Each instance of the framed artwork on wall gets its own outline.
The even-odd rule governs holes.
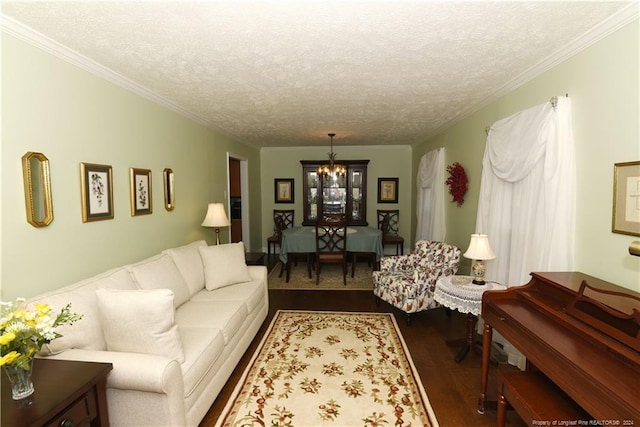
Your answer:
[[[174,175],[174,171],[170,168],[165,168],[163,171],[163,176],[165,208],[168,212],[174,210],[175,206],[175,196]]]
[[[143,215],[152,213],[152,179],[151,170],[145,169],[131,168],[130,171],[131,199],[131,215],[134,216]]]
[[[112,167],[109,165],[105,165],[89,163],[81,163],[81,188],[82,210],[82,222],[89,222],[114,218],[113,199],[113,192]]]
[[[275,203],[294,203],[294,179],[284,178],[275,178],[274,181],[274,193]]]
[[[613,212],[612,219],[612,232],[636,236],[640,236],[640,161],[614,164]]]
[[[378,178],[378,203],[398,203],[398,178]]]

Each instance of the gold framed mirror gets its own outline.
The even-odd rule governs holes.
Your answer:
[[[169,168],[165,168],[163,171],[164,197],[166,211],[172,211],[175,207],[175,200],[174,177],[174,172]]]
[[[49,160],[44,154],[36,152],[27,152],[22,158],[23,177],[25,196],[26,214],[28,223],[35,227],[44,227],[49,225],[54,219],[50,178]]]

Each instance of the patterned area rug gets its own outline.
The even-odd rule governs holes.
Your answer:
[[[334,264],[323,265],[321,270],[320,283],[316,286],[316,280],[315,271],[312,269],[312,277],[309,278],[305,261],[300,261],[297,266],[291,266],[290,282],[286,284],[286,270],[281,277],[278,278],[282,264],[278,263],[269,274],[268,279],[268,286],[270,289],[322,290],[373,290],[372,271],[371,267],[368,267],[366,262],[361,262],[357,264],[355,274],[351,279],[351,264],[348,265],[347,280],[347,284],[345,288],[342,276],[342,266]]]
[[[393,426],[439,426],[394,318],[391,313],[367,313],[288,311],[277,312],[268,330],[216,424],[216,427],[239,426],[364,426],[368,427]]]

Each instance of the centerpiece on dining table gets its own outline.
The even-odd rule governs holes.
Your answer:
[[[49,304],[41,303],[26,304],[25,298],[17,298],[14,302],[0,302],[0,346],[1,352],[0,363],[7,375],[12,385],[12,396],[15,401],[33,395],[34,388],[31,378],[34,358],[42,347],[62,335],[55,331],[56,327],[65,324],[72,324],[81,319],[82,315],[71,312],[71,304],[67,304],[56,316]]]

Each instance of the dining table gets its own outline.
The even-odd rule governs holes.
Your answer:
[[[315,253],[316,249],[315,238],[315,226],[299,226],[288,228],[283,230],[279,257],[283,264],[287,264],[289,258],[287,254],[296,253]],[[347,252],[358,253],[375,253],[378,263],[383,256],[382,233],[380,229],[364,226],[349,226],[347,230],[346,248]]]

